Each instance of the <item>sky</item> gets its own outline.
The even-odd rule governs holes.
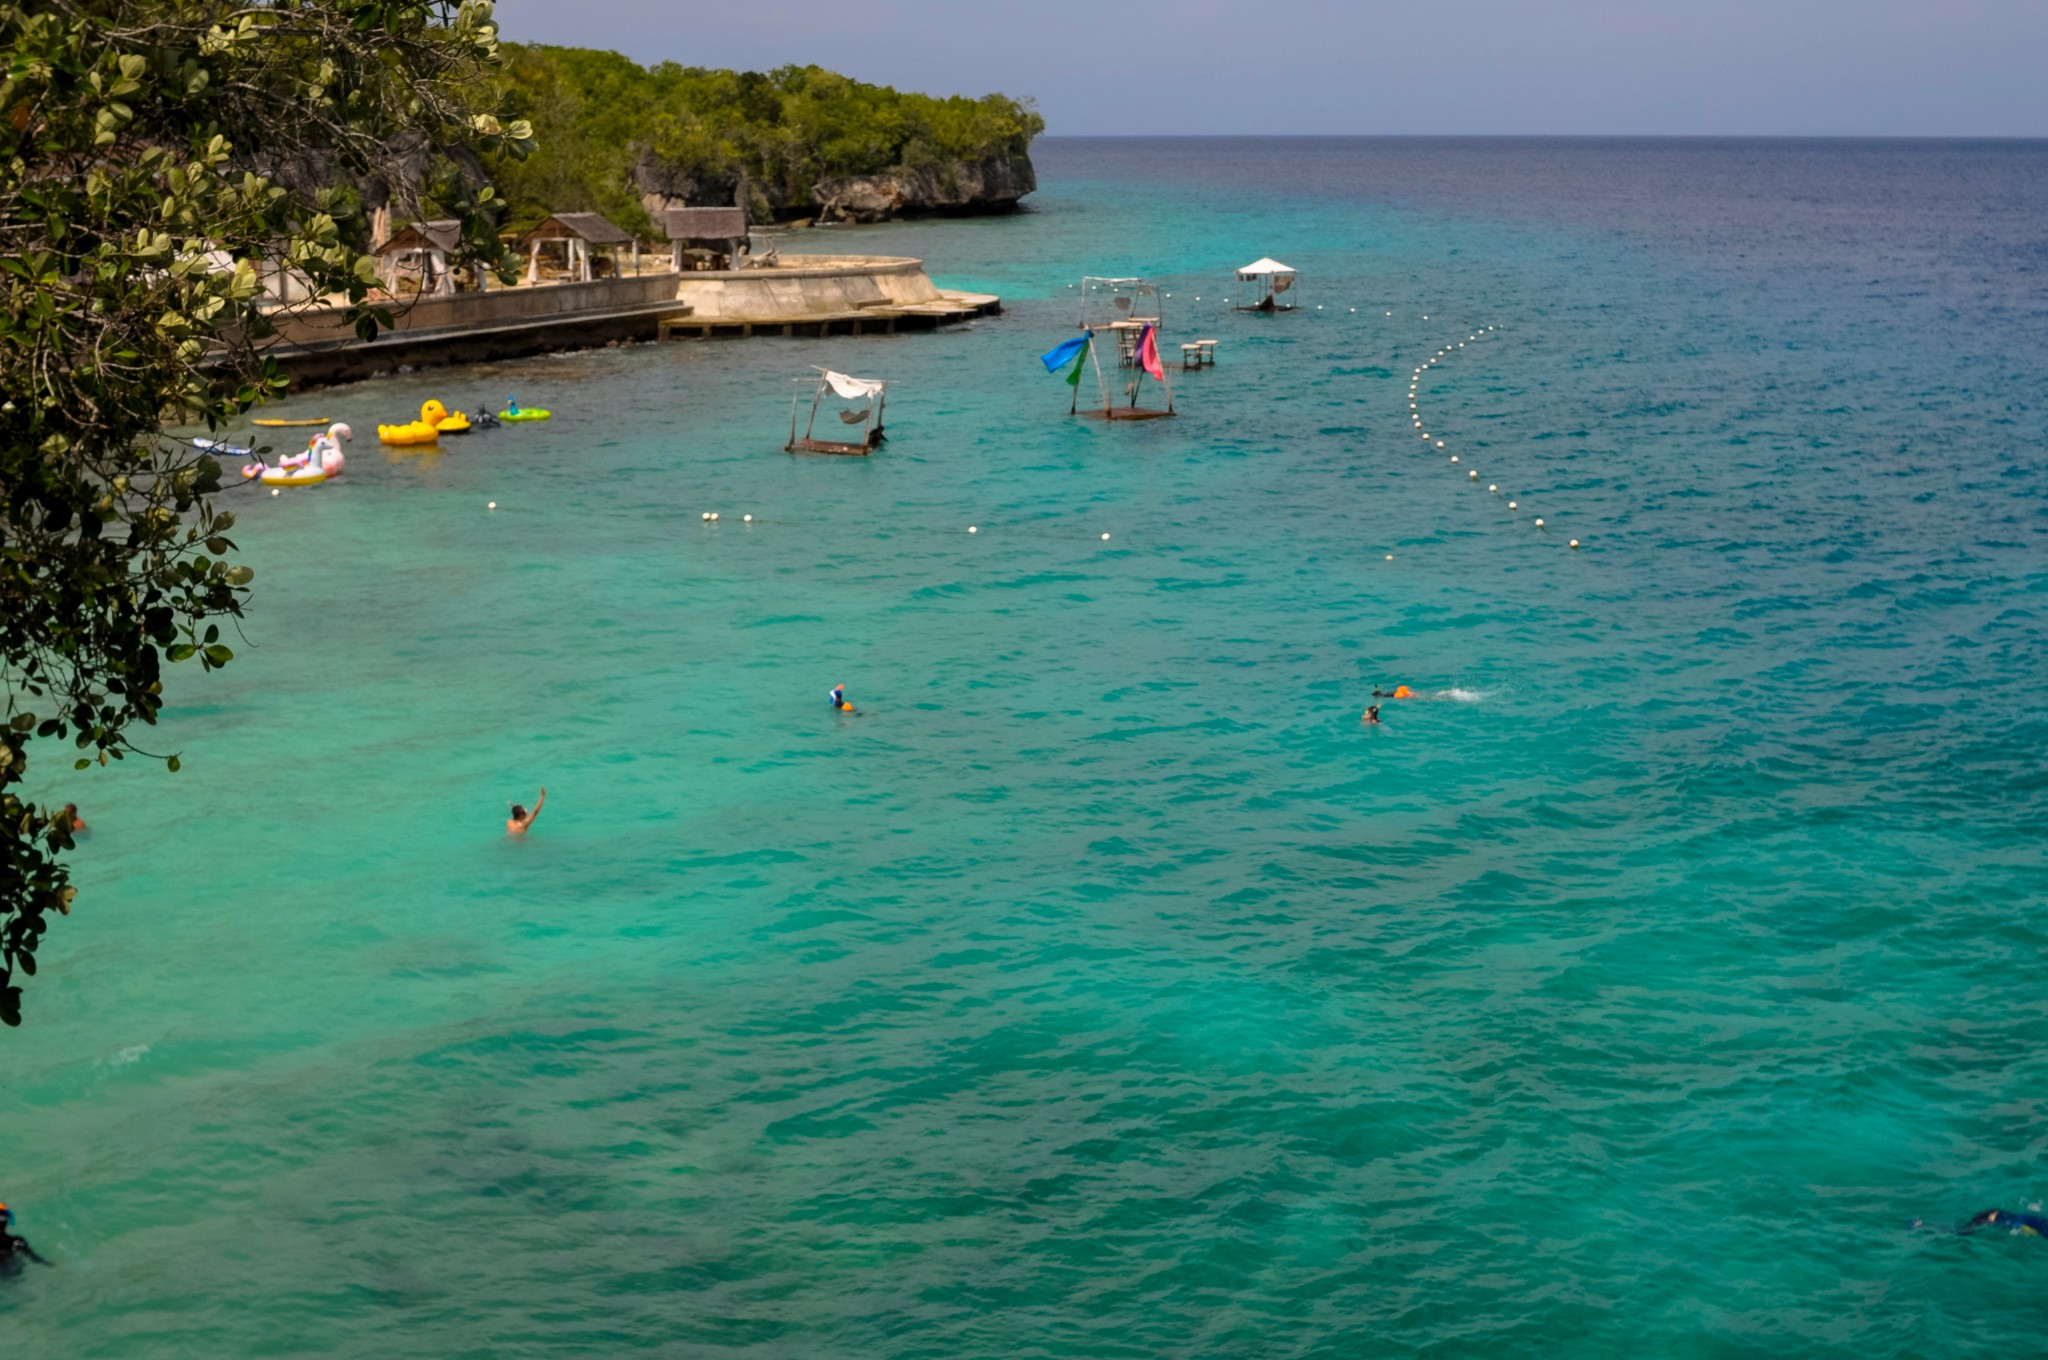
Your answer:
[[[1444,0],[1398,5],[1365,0],[1038,0],[1000,4],[918,0],[745,0],[734,5],[685,0],[498,0],[497,13],[506,39],[614,49],[641,61],[759,70],[813,63],[864,80],[935,94],[1004,94],[1035,99],[1051,134],[1452,134],[2048,136],[2048,0]]]

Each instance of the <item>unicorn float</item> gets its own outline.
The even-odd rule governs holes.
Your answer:
[[[282,459],[274,467],[258,461],[243,467],[243,478],[260,478],[264,484],[274,486],[296,486],[315,485],[340,476],[346,461],[341,446],[342,441],[353,439],[352,430],[347,424],[338,422],[312,437],[305,452]]]

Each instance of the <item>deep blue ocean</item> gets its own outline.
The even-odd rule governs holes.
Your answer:
[[[638,346],[375,381],[296,397],[279,414],[402,421],[429,395],[474,412],[514,396],[557,417],[406,455],[358,437],[342,484],[278,497],[233,490],[257,590],[225,673],[181,676],[154,744],[186,765],[38,775],[87,817],[77,911],[50,931],[22,1030],[0,1036],[0,1195],[54,1268],[0,1283],[0,1354],[12,1357],[448,1356],[1015,1357],[1894,1357],[2033,1355],[2048,1324],[2048,1240],[1908,1229],[2048,1201],[2048,705],[2048,142],[1046,139],[1030,209],[1009,217],[791,233],[782,251],[917,254],[941,283],[1001,293],[1003,315],[930,335]],[[1078,421],[1036,357],[1072,332],[1084,274],[1158,279],[1168,342],[1216,338],[1214,369],[1173,374],[1176,420]],[[813,363],[889,380],[889,445],[868,461],[784,456],[790,398]],[[1295,314],[1229,311],[1231,269],[1268,254],[1300,269]],[[502,835],[505,806],[547,785],[547,809],[523,844]],[[1362,724],[1372,689],[1413,690]]]

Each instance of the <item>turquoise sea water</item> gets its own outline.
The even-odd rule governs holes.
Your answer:
[[[244,501],[239,537],[259,585],[233,667],[184,680],[157,744],[186,762],[50,781],[89,818],[78,912],[51,931],[23,1030],[0,1037],[0,1192],[55,1269],[0,1283],[6,1356],[1558,1356],[2013,1355],[2038,1348],[2048,1243],[1906,1231],[2048,1198],[2044,663],[2048,663],[2048,143],[1053,142],[1041,145],[1042,191],[1018,217],[814,233],[784,248],[918,253],[943,282],[1002,292],[1003,317],[917,337],[647,346],[375,381],[292,402],[368,432],[434,396],[473,411],[513,394],[557,419],[400,456],[358,437],[343,485]],[[1170,340],[1218,338],[1217,368],[1174,377],[1180,419],[1118,428],[1074,420],[1034,357],[1067,333],[1082,273],[1160,277]],[[870,461],[784,457],[791,380],[813,362],[890,379],[890,445]],[[1305,313],[1249,319],[1218,306],[1230,267],[1266,253],[1302,268]],[[524,844],[501,835],[505,805],[547,785],[548,808]],[[1410,426],[1411,369],[1465,339],[1419,386],[1428,444]],[[1359,723],[1375,682],[1420,692]],[[839,680],[862,713],[838,719],[822,700]]]

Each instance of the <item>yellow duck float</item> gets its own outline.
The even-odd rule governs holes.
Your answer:
[[[378,425],[378,436],[383,443],[395,445],[416,445],[436,442],[441,434],[459,434],[469,432],[471,425],[466,415],[460,412],[449,412],[440,401],[429,399],[423,403],[418,420],[403,425]]]

